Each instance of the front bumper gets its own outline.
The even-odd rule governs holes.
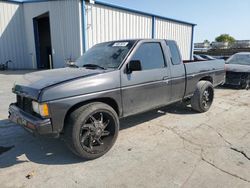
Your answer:
[[[226,79],[225,84],[228,85],[241,86],[249,83],[250,78],[250,74],[246,73],[236,72],[227,72],[226,75]]]
[[[11,104],[9,107],[9,120],[20,125],[30,132],[40,135],[48,135],[53,134],[53,131],[51,121],[50,119],[44,119],[37,117],[34,116],[28,113],[23,111],[22,109],[18,108],[15,104]]]
[[[225,84],[227,85],[240,86],[242,83],[244,81],[239,78],[235,78],[233,79],[226,79]]]

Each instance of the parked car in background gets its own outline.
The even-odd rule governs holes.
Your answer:
[[[200,54],[202,55],[198,55],[207,60],[213,60],[217,59],[209,55]]]
[[[228,49],[230,46],[231,45],[227,42],[213,42],[211,43],[212,49]]]
[[[217,59],[222,59],[226,61],[230,56],[213,56]]]
[[[204,58],[199,55],[194,54],[193,57],[194,61],[205,61],[208,60]]]
[[[230,85],[241,86],[239,87],[248,89],[250,85],[250,52],[243,52],[235,54],[229,58],[226,62],[225,69],[226,67],[226,80],[225,84]]]

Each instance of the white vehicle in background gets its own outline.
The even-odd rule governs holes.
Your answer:
[[[250,48],[250,40],[237,40],[233,43],[232,48],[244,48],[242,49],[246,48]]]

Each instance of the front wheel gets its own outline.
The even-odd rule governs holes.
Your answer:
[[[103,103],[97,102],[88,104],[76,110],[70,114],[66,121],[65,134],[65,140],[70,149],[76,154],[82,158],[89,159],[94,159],[99,157],[103,155],[111,149],[115,142],[117,138],[119,129],[119,120],[117,114],[112,107]]]
[[[197,85],[197,87],[194,93],[194,94],[191,99],[191,105],[194,110],[200,112],[205,112],[209,110],[212,104],[214,96],[214,92],[213,85],[208,81],[199,81]]]

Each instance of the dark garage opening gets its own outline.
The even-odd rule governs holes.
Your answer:
[[[36,48],[37,66],[38,69],[51,69],[53,68],[52,55],[51,38],[50,29],[50,24],[49,13],[45,13],[33,19],[34,27],[35,44]]]

